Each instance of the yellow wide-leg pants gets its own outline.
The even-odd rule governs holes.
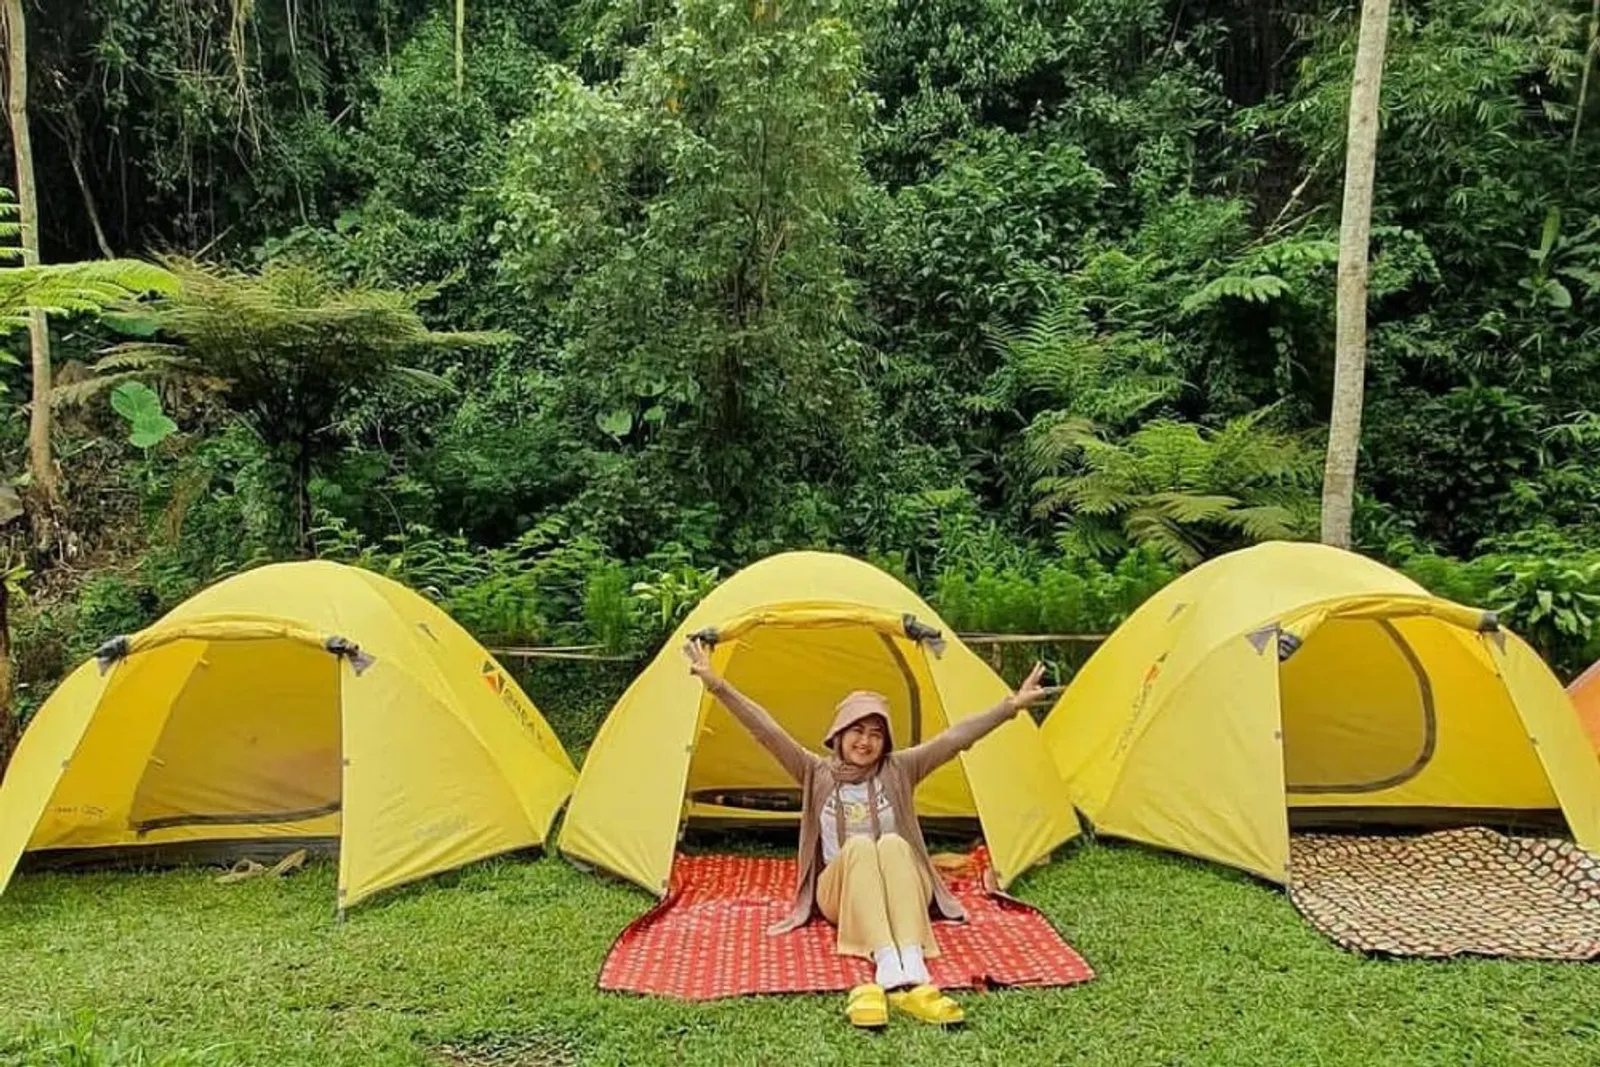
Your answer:
[[[920,946],[926,959],[940,955],[928,915],[932,891],[929,877],[906,840],[897,834],[886,834],[877,840],[862,836],[851,837],[818,877],[817,903],[824,916],[837,927],[837,953],[871,959],[874,950],[885,947]]]

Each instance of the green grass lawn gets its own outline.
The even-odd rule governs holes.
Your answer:
[[[1025,881],[1020,894],[1042,908],[1100,972],[1097,981],[1075,989],[967,994],[968,1028],[945,1035],[900,1020],[881,1036],[854,1032],[841,1020],[839,996],[757,998],[696,1005],[598,993],[594,981],[612,939],[649,901],[632,889],[582,873],[557,858],[491,862],[379,897],[333,922],[333,868],[322,863],[289,878],[220,886],[202,871],[21,876],[0,905],[0,1064],[644,1064],[987,1063],[1186,1064],[1592,1064],[1600,1062],[1600,967],[1472,961],[1440,963],[1368,961],[1331,947],[1301,921],[1281,893],[1218,869],[1130,847],[1095,845],[1075,849]],[[94,1013],[105,1060],[50,1058],[44,1051],[86,1009]],[[442,1045],[467,1054],[445,1059]]]

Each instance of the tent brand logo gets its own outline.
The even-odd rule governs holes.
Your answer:
[[[412,833],[413,840],[421,842],[438,841],[460,836],[470,830],[470,823],[467,817],[461,813],[451,816],[447,816],[415,828]]]
[[[91,805],[78,805],[58,806],[52,809],[52,814],[58,817],[72,818],[77,817],[91,821],[97,821],[105,817],[106,811],[102,806],[89,804]]]
[[[485,662],[481,669],[481,676],[490,690],[497,695],[503,695],[505,690],[505,678],[492,662]]]
[[[538,731],[534,724],[528,707],[519,696],[515,688],[492,661],[485,661],[479,673],[488,687],[517,718],[524,728],[537,736]]]
[[[1129,719],[1119,736],[1114,751],[1118,754],[1122,753],[1131,741],[1136,728],[1146,713],[1152,688],[1160,674],[1166,656],[1164,652],[1150,666],[1143,677],[1140,690],[1132,705]]]

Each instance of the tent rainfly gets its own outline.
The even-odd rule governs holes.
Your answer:
[[[303,844],[339,844],[338,902],[341,909],[378,891],[498,853],[542,844],[576,777],[574,766],[537,709],[485,650],[443,611],[398,583],[357,568],[315,561],[266,566],[222,581],[180,606],[147,630],[111,641],[66,679],[29,724],[0,790],[0,889],[4,889],[24,851],[62,860],[104,855],[265,854]]]
[[[910,745],[1006,697],[1009,687],[972,651],[944,633],[945,627],[929,607],[893,577],[863,562],[833,553],[801,552],[772,556],[734,575],[707,596],[610,712],[588,754],[561,831],[560,849],[570,857],[620,875],[657,894],[664,893],[683,821],[729,824],[796,820],[799,791],[778,765],[690,675],[680,649],[692,634],[714,640],[713,665],[731,682],[768,709],[793,737],[818,749],[837,702],[851,689],[874,689],[889,697],[893,736]],[[1002,885],[1078,833],[1078,825],[1031,717],[1019,716],[924,781],[915,796],[919,814],[928,819],[978,820]]]
[[[1268,543],[1211,560],[1175,581],[1139,608],[1092,657],[1045,720],[1041,731],[1078,809],[1100,831],[1232,865],[1279,883],[1289,881],[1289,825],[1364,822],[1393,826],[1430,825],[1560,814],[1582,847],[1600,850],[1600,765],[1560,684],[1540,657],[1489,613],[1441,600],[1400,574],[1359,555],[1316,544]]]

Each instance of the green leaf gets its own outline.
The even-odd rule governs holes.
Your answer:
[[[155,336],[159,329],[158,320],[152,314],[133,312],[114,312],[105,314],[101,318],[102,323],[110,327],[122,335],[147,339]]]
[[[617,409],[609,413],[603,413],[596,416],[596,423],[602,431],[615,438],[621,438],[630,432],[633,426],[633,413],[627,409]]]
[[[162,411],[160,397],[151,389],[139,381],[125,381],[111,392],[110,401],[114,411],[130,424],[129,442],[136,447],[148,450],[178,431],[177,424]]]
[[[139,448],[151,448],[178,431],[177,424],[165,415],[158,415],[152,418],[140,420],[134,423],[128,442]]]
[[[1592,294],[1600,291],[1600,271],[1581,267],[1565,267],[1556,272],[1583,285],[1587,291]]]
[[[1560,229],[1561,217],[1559,208],[1551,207],[1546,215],[1541,234],[1540,246],[1533,252],[1533,258],[1540,263],[1547,259],[1554,248]]]
[[[127,381],[111,391],[110,402],[114,411],[130,422],[135,422],[142,417],[161,414],[162,410],[158,395],[146,385],[137,381]]]

